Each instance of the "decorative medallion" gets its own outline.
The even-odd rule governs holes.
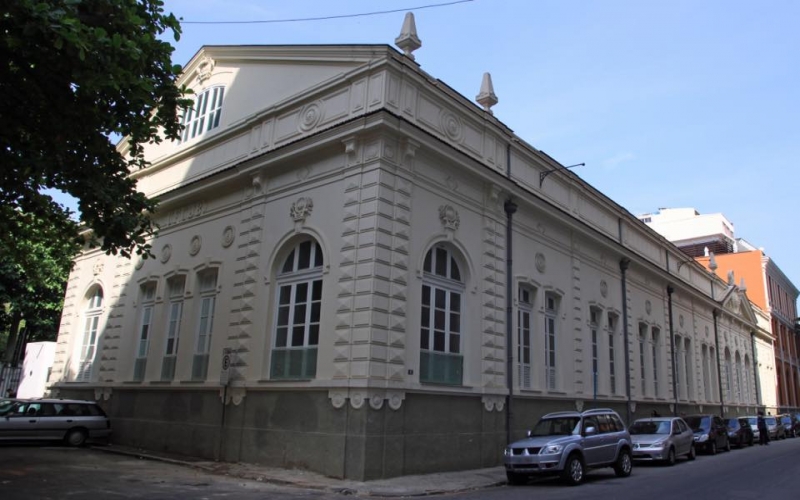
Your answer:
[[[645,310],[648,315],[650,315],[652,310],[652,305],[650,301],[646,299],[645,304]]]
[[[441,116],[441,127],[447,136],[454,141],[461,142],[463,131],[462,123],[458,117],[449,111],[444,111]]]
[[[445,181],[446,184],[450,191],[457,191],[459,186],[459,184],[457,180],[452,176],[448,176]]]
[[[370,406],[375,410],[380,410],[382,407],[384,402],[384,398],[380,395],[379,394],[375,394],[370,397]]]
[[[335,392],[330,395],[332,405],[337,409],[341,409],[345,405],[346,401],[346,395],[342,392]]]
[[[144,259],[140,257],[137,261],[135,265],[135,269],[138,270],[142,268],[144,264]]]
[[[102,273],[104,268],[104,265],[102,261],[96,261],[93,266],[93,271],[94,275],[97,275]]]
[[[313,199],[306,197],[300,197],[297,201],[293,203],[290,209],[290,212],[293,219],[296,222],[304,221],[311,213],[313,209]]]
[[[443,205],[439,207],[439,216],[440,220],[446,229],[457,230],[460,224],[460,220],[458,212],[452,206],[448,205]]]
[[[363,407],[365,401],[364,394],[360,392],[355,392],[350,395],[350,402],[351,406],[355,409],[359,409]]]
[[[315,102],[309,104],[304,107],[300,114],[300,118],[299,129],[305,132],[310,130],[317,126],[323,117],[323,110],[319,103]]]
[[[160,256],[160,260],[163,264],[169,261],[171,257],[172,252],[172,248],[171,245],[167,244],[162,247],[162,248]]]
[[[602,298],[606,298],[608,294],[608,286],[606,281],[605,280],[601,280],[600,285],[600,291]]]
[[[223,230],[222,239],[222,247],[227,248],[231,246],[235,239],[235,231],[233,226],[228,226]]]
[[[195,235],[191,240],[190,244],[189,255],[194,256],[198,254],[201,248],[202,244],[202,240],[199,235]]]
[[[576,400],[575,403],[576,410],[579,412],[582,412],[584,407],[584,401],[582,400]]]
[[[681,315],[679,315],[679,326],[682,327],[684,326],[684,317],[681,313]]]
[[[393,410],[397,410],[401,407],[404,397],[403,393],[390,393],[388,400],[389,407]]]
[[[545,272],[546,268],[546,258],[544,254],[539,252],[538,251],[535,255],[535,266],[538,272],[543,273]]]

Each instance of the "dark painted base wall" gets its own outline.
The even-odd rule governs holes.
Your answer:
[[[264,464],[270,466],[311,470],[331,477],[364,480],[443,471],[475,469],[500,465],[506,441],[505,412],[486,411],[479,396],[448,396],[407,393],[400,408],[394,411],[386,405],[376,411],[366,402],[358,410],[347,404],[338,409],[333,407],[326,391],[283,391],[249,390],[239,405],[228,404],[223,411],[219,390],[146,390],[134,388],[114,388],[110,399],[99,401],[112,419],[112,443],[215,460]],[[575,410],[575,400],[515,398],[512,407],[512,439],[520,439],[545,412]],[[663,415],[671,415],[669,404],[638,404],[633,418],[648,417],[654,409]],[[583,408],[610,407],[627,420],[625,402],[586,401]],[[61,387],[58,396],[94,400],[94,391]],[[697,413],[698,407],[679,407],[680,412]],[[705,405],[705,412],[719,413],[719,406]],[[727,412],[735,417],[736,410]]]

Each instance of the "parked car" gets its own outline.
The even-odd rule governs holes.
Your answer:
[[[694,434],[683,419],[679,417],[655,417],[636,420],[629,428],[633,449],[632,456],[634,460],[646,460],[663,462],[668,465],[674,465],[677,457],[685,457],[689,460],[695,460]]]
[[[784,429],[784,436],[793,438],[796,437],[795,422],[794,418],[788,414],[780,415],[778,417],[780,424]]]
[[[753,433],[754,441],[759,441],[760,437],[760,432],[758,428],[758,416],[744,416],[750,426]]]
[[[786,439],[785,431],[782,425],[779,425],[778,420],[775,416],[769,415],[765,417],[764,416],[769,433],[770,440]]]
[[[558,475],[569,484],[576,485],[583,481],[586,470],[601,467],[612,467],[619,478],[629,476],[632,470],[631,447],[631,437],[618,414],[610,409],[594,409],[581,412],[571,411],[557,412],[544,415],[532,430],[528,431],[528,437],[508,445],[504,454],[504,461],[508,482],[512,484],[521,484],[533,475]]]
[[[754,432],[747,417],[735,417],[727,419],[728,432],[729,440],[732,445],[740,448],[746,445],[751,447],[755,442]]]
[[[0,398],[0,416],[1,416],[10,411],[14,404],[23,400],[15,398]]]
[[[82,446],[89,439],[107,438],[111,433],[111,422],[101,407],[92,401],[49,399],[16,401],[0,419],[0,440],[61,440],[72,446]]]
[[[693,431],[695,446],[698,451],[703,451],[713,455],[720,449],[730,451],[731,447],[726,424],[721,417],[708,414],[700,414],[684,417],[684,419]]]

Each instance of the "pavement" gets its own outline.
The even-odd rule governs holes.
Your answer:
[[[113,445],[91,446],[94,450],[190,467],[210,473],[261,482],[350,495],[380,497],[410,497],[436,495],[484,489],[507,484],[503,466],[473,470],[413,475],[368,481],[357,481],[333,478],[305,470],[276,468],[256,464],[207,461],[193,458],[112,444]]]

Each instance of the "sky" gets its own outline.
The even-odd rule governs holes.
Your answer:
[[[419,7],[456,0],[165,0],[165,9],[183,20],[183,33],[172,58],[176,64],[186,64],[202,45],[249,44],[339,44],[366,43],[393,44],[407,11],[413,11],[422,47],[414,53],[421,68],[472,100],[478,93],[483,72],[490,72],[499,102],[493,109],[495,116],[528,143],[566,165],[586,163],[572,171],[634,215],[656,211],[660,208],[694,207],[701,213],[723,213],[734,225],[736,235],[763,249],[800,289],[800,233],[796,208],[800,187],[800,90],[800,0],[475,0],[428,8]],[[384,10],[399,10],[393,13],[328,20],[242,24],[192,24],[198,21],[260,21],[361,14]]]

